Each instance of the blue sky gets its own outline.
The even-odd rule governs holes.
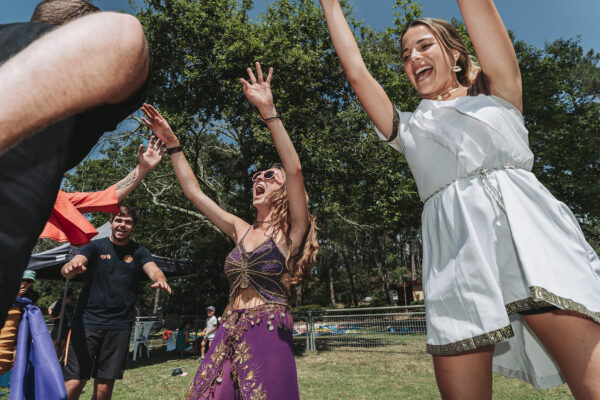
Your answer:
[[[541,48],[545,41],[550,41],[560,37],[571,38],[581,35],[583,48],[600,52],[600,0],[496,0],[496,4],[507,28],[513,30],[517,38]],[[393,0],[351,0],[354,5],[354,15],[379,31],[393,24]],[[28,20],[38,0],[3,0],[0,9],[0,23],[7,23]],[[454,17],[461,18],[454,0],[423,0],[424,16],[450,19]],[[104,10],[131,10],[127,0],[96,0],[92,2]],[[255,0],[255,10],[257,14],[265,10],[265,5],[270,0]]]
[[[585,50],[593,49],[600,53],[600,24],[597,20],[600,15],[600,0],[496,0],[496,5],[507,28],[515,32],[516,38],[538,47],[543,47],[544,43],[559,38],[574,38],[581,34],[581,43]],[[382,30],[393,24],[393,8],[394,0],[350,0],[354,7],[353,15],[377,30]],[[0,24],[29,20],[35,6],[41,0],[0,0]],[[422,0],[424,16],[442,18],[449,20],[453,17],[461,19],[456,2],[452,0]],[[102,10],[124,11],[133,12],[127,0],[91,0]],[[256,16],[265,11],[267,5],[271,0],[254,0],[255,8],[251,16]],[[118,131],[124,130],[137,126],[131,121],[125,121],[119,126]],[[105,145],[101,143],[87,157],[97,158],[99,149]],[[141,4],[143,0],[136,0],[136,3]]]

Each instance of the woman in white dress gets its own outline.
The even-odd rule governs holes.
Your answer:
[[[438,387],[444,399],[489,399],[492,395],[492,371],[522,379],[539,388],[554,386],[566,381],[576,398],[600,399],[600,261],[585,239],[576,220],[568,208],[552,196],[530,171],[533,161],[522,116],[522,96],[520,71],[512,44],[492,0],[457,0],[480,65],[474,63],[456,31],[451,25],[441,20],[423,19],[411,22],[400,40],[405,73],[423,100],[414,112],[401,112],[395,109],[383,89],[369,73],[337,0],[320,0],[333,42],[348,79],[382,139],[404,154],[413,173],[424,207],[423,216],[423,274],[427,321],[427,351],[432,354]]]

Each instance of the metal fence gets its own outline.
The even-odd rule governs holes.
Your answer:
[[[410,338],[418,337],[421,341],[426,333],[425,314],[423,306],[404,306],[400,307],[387,307],[348,309],[333,309],[322,311],[311,311],[294,313],[294,338],[298,345],[302,343],[306,350],[348,349],[361,349],[390,351],[389,346],[402,345]]]
[[[425,314],[423,306],[400,306],[396,307],[381,307],[346,309],[330,309],[322,311],[305,311],[293,313],[294,325],[293,335],[296,351],[311,350],[345,349],[377,351],[394,351],[393,346],[405,345],[408,340],[423,340],[426,333]],[[152,348],[160,348],[166,344],[163,335],[165,331],[170,331],[174,334],[184,321],[191,321],[193,330],[191,334],[191,339],[200,339],[199,335],[205,326],[206,315],[190,316],[140,316],[136,317],[136,324],[151,321],[155,322],[148,338],[148,345]]]

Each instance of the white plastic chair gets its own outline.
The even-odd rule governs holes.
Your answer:
[[[139,345],[145,345],[147,352],[147,356],[149,359],[148,337],[151,329],[155,322],[153,321],[146,321],[144,322],[136,322],[134,331],[134,335],[132,340],[130,340],[130,344],[133,344],[133,361],[135,361],[139,350],[141,355],[142,350]]]

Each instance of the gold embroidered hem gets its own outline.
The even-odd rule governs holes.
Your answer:
[[[289,306],[280,304],[268,303],[253,308],[242,310],[233,310],[228,306],[222,317],[222,323],[219,327],[209,350],[188,390],[187,399],[232,398],[247,400],[261,400],[283,398],[297,398],[297,380],[292,351],[292,330],[293,324]],[[283,373],[288,370],[294,381],[283,385],[273,384],[272,380],[279,378],[269,369],[274,367]],[[287,349],[289,354],[282,353],[280,348]],[[278,357],[272,357],[275,351]],[[284,389],[285,393],[277,392]],[[264,363],[268,360],[269,366]],[[288,393],[290,389],[293,393]]]
[[[585,306],[570,299],[558,296],[542,287],[532,286],[530,289],[531,297],[513,302],[506,305],[507,314],[512,314],[535,309],[547,307],[553,305],[561,309],[577,312],[590,318],[600,324],[600,312],[595,312],[590,310]]]
[[[426,350],[430,355],[443,356],[454,355],[490,345],[506,340],[514,335],[512,328],[510,325],[506,326],[506,327],[490,332],[470,338],[465,339],[455,342],[443,345],[433,345],[427,344]]]

